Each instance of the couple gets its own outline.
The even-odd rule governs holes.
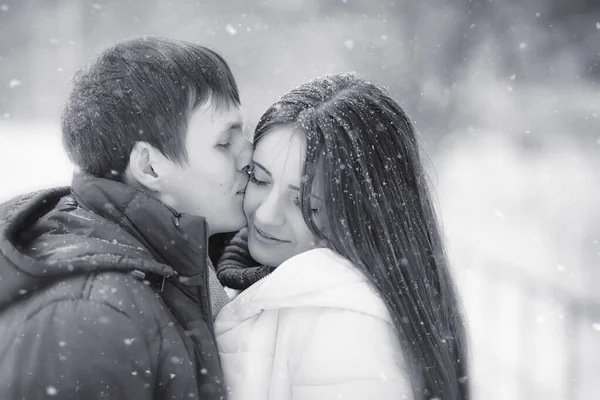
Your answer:
[[[78,169],[71,186],[21,196],[0,206],[0,399],[228,399],[468,399],[466,338],[461,314],[443,248],[412,125],[403,110],[377,86],[347,74],[316,79],[292,90],[266,111],[256,129],[252,145],[245,139],[238,89],[227,63],[215,52],[196,44],[152,37],[127,40],[105,51],[90,65],[78,73],[63,113],[62,131],[65,148]],[[214,240],[225,233],[239,231],[221,245]],[[231,300],[223,286],[240,293]]]

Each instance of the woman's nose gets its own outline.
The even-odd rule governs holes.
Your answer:
[[[272,192],[264,201],[260,204],[255,213],[255,217],[259,224],[263,226],[269,226],[278,227],[283,225],[284,221],[284,217],[281,209],[280,204],[277,193]]]

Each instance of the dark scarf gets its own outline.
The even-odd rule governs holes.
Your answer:
[[[243,228],[231,239],[225,248],[224,252],[218,263],[217,270],[217,277],[223,285],[236,290],[244,290],[259,280],[265,277],[275,269],[258,264],[251,256],[248,249],[248,228]]]

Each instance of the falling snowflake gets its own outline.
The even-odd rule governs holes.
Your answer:
[[[9,87],[12,89],[14,88],[22,85],[22,82],[20,80],[16,79],[11,79],[9,83]]]
[[[58,343],[60,347],[64,347],[66,346],[66,342],[65,341],[61,341]]]
[[[55,387],[51,386],[47,386],[46,389],[46,391],[47,395],[52,396],[53,396],[57,395],[58,391]]]
[[[595,331],[599,331],[600,333],[600,323],[596,322],[598,323],[594,323],[593,322],[592,327]]]
[[[124,341],[125,345],[129,346],[130,345],[134,342],[135,338],[128,338],[124,339]]]
[[[522,50],[526,49],[528,47],[527,43],[523,42],[522,41],[519,45],[519,48]]]
[[[344,45],[350,50],[352,50],[354,46],[354,44],[353,40],[349,39],[348,38],[345,42],[344,40]]]
[[[233,36],[233,35],[237,34],[237,30],[231,24],[227,24],[225,30],[226,28],[226,32]]]

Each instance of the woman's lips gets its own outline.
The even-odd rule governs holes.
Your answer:
[[[272,235],[262,230],[255,225],[253,225],[253,232],[255,237],[260,240],[267,243],[287,243],[288,241],[283,240],[279,239]]]

